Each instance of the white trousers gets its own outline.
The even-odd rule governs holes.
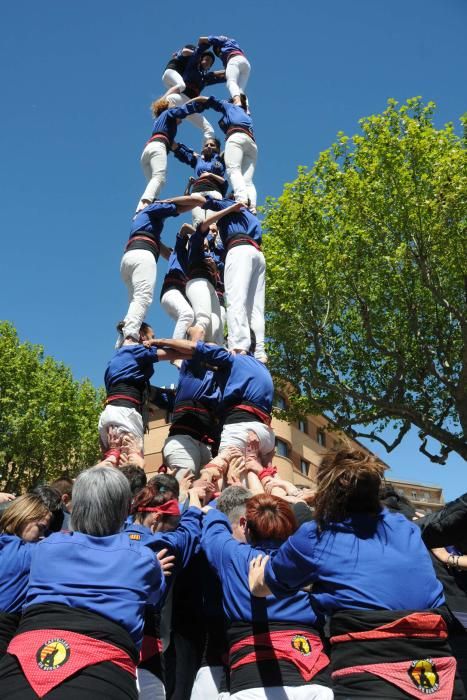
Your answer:
[[[142,669],[138,667],[137,670],[137,688],[139,692],[139,700],[165,700],[166,698],[165,688],[163,682],[155,675],[146,669]]]
[[[195,278],[187,282],[186,287],[186,294],[193,309],[195,318],[194,323],[204,329],[205,335],[204,342],[212,342],[218,345],[223,345],[223,330],[221,318],[221,312],[219,300],[216,291],[210,282],[203,278]]]
[[[256,144],[248,134],[237,132],[229,136],[225,144],[224,158],[227,175],[234,191],[236,201],[249,201],[251,209],[255,210],[257,202],[257,195],[253,180],[257,158],[257,148]]]
[[[162,80],[167,90],[175,86],[179,88],[180,92],[184,91],[186,86],[180,73],[174,69],[166,69],[163,74]]]
[[[204,141],[206,141],[215,137],[215,132],[213,127],[207,119],[202,114],[196,113],[185,118],[195,126],[203,131]],[[174,93],[168,96],[168,99],[171,107],[178,107],[187,103],[190,98],[183,94]]]
[[[185,476],[187,471],[190,469],[197,479],[199,475],[200,469],[211,460],[212,456],[210,448],[205,444],[195,439],[188,435],[176,435],[167,437],[162,450],[162,455],[165,465],[171,469],[176,469],[175,477],[180,481]]]
[[[146,200],[151,203],[157,198],[165,183],[167,172],[167,152],[165,144],[160,141],[154,141],[147,144],[144,149],[141,156],[141,164],[144,175],[148,183],[142,195],[138,204],[137,209],[142,207],[142,200]]]
[[[259,442],[259,455],[266,455],[273,451],[275,446],[275,435],[272,429],[268,426],[258,421],[247,421],[243,422],[228,424],[223,426],[220,442],[219,453],[227,447],[236,447],[245,453],[248,440],[248,431],[252,431],[257,435]]]
[[[148,309],[152,302],[157,273],[157,265],[155,257],[150,251],[136,249],[125,252],[121,261],[120,272],[123,280],[128,288],[129,304],[128,310],[124,320],[124,327],[122,332],[124,337],[130,336],[137,340],[139,339],[140,328]]]
[[[246,89],[246,85],[248,81],[251,69],[250,63],[245,56],[240,55],[236,55],[229,60],[225,69],[226,85],[229,92],[232,98],[241,94],[245,94]]]
[[[230,695],[230,700],[333,700],[334,696],[333,691],[327,687],[315,684],[294,687],[290,686],[262,688],[253,688],[235,693]]]
[[[192,307],[185,297],[179,290],[174,288],[165,292],[161,298],[161,305],[165,312],[176,322],[172,337],[175,339],[185,339],[187,330],[194,323],[194,313]]]
[[[264,343],[265,324],[264,317],[265,293],[265,262],[264,255],[253,246],[247,244],[235,246],[227,253],[224,272],[224,282],[227,307],[228,343],[229,350],[249,350],[251,341],[250,334],[250,328],[254,331],[256,338],[256,346],[255,357],[262,360],[265,356]]]
[[[212,213],[212,210],[206,210],[199,207],[195,207],[192,211],[192,224],[194,228],[195,228],[206,219],[207,215]],[[200,192],[199,194],[205,195],[209,195],[215,199],[222,199],[222,195],[216,190],[212,191]]]
[[[116,427],[119,432],[127,432],[132,434],[140,440],[140,448],[143,449],[143,438],[144,434],[143,421],[141,414],[134,408],[130,408],[121,406],[114,406],[109,403],[101,413],[99,418],[98,427],[101,442],[105,450],[108,448],[107,435],[107,429],[111,426]]]
[[[191,695],[190,700],[218,700],[220,686],[224,673],[224,668],[221,666],[203,666],[198,671],[194,683]]]

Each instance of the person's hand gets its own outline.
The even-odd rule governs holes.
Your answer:
[[[122,434],[119,432],[117,427],[113,426],[109,426],[107,430],[107,439],[108,449],[115,449],[120,450],[122,442]]]
[[[14,494],[9,493],[5,492],[0,492],[0,503],[2,503],[14,500],[16,497],[16,495]]]
[[[259,555],[250,562],[249,573],[249,586],[251,594],[256,597],[265,597],[271,594],[269,587],[265,583],[265,568],[270,557],[269,556]]]
[[[240,455],[232,458],[229,465],[229,469],[227,479],[228,484],[233,485],[241,485],[246,476],[247,471],[244,458],[242,455]]]
[[[242,451],[238,447],[229,446],[222,450],[210,463],[218,463],[217,460],[222,460],[224,464],[223,467],[224,469],[230,464],[231,460],[240,456],[243,457]]]
[[[216,490],[216,488],[214,484],[201,478],[194,482],[190,490],[189,489],[189,494],[192,492],[198,497],[200,501],[204,501],[208,495],[212,495]]]
[[[175,556],[168,554],[169,549],[161,549],[157,554],[157,558],[161,567],[162,572],[165,577],[167,577],[171,575],[174,566],[175,560]]]
[[[205,514],[209,513],[207,512],[213,509],[211,506],[203,506],[203,508],[201,509],[204,514]]]
[[[190,470],[189,469],[180,481],[180,492],[181,494],[185,494],[189,491],[193,484],[194,479],[194,475],[192,471]]]
[[[308,488],[304,488],[303,490],[302,488],[300,495],[300,499],[304,501],[308,504],[312,505],[314,502],[316,494],[316,490],[314,489]]]

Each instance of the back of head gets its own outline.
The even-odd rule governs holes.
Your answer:
[[[259,494],[249,499],[246,504],[246,518],[249,535],[250,540],[254,543],[266,540],[272,540],[282,542],[294,533],[297,528],[297,522],[293,511],[290,505],[282,499],[275,496],[263,494]]]
[[[151,105],[151,110],[154,117],[157,118],[159,115],[170,107],[170,103],[168,99],[162,97],[157,100],[153,101]]]
[[[51,485],[38,485],[30,491],[30,493],[38,496],[52,515],[48,528],[49,532],[56,532],[61,530],[64,522],[64,515],[62,505],[62,499],[60,491]]]
[[[0,532],[14,535],[21,536],[24,526],[33,521],[39,520],[48,516],[50,511],[43,501],[40,496],[28,493],[17,498],[9,504],[7,509],[2,512],[0,519]]]
[[[130,512],[134,517],[136,523],[145,524],[147,515],[157,513],[157,520],[161,529],[172,529],[176,527],[178,523],[179,513],[178,500],[174,499],[173,492],[164,486],[152,479],[150,484],[146,485],[132,500]],[[171,512],[167,513],[163,510],[165,504],[178,512],[177,514]]]
[[[95,536],[106,536],[115,534],[120,531],[128,514],[131,497],[130,487],[127,479],[116,467],[94,466],[80,473],[74,484],[73,497],[73,509],[71,517],[71,528],[75,531]]]
[[[415,509],[409,499],[398,493],[391,484],[384,484],[380,490],[380,502],[389,509],[400,513],[410,520],[411,520],[415,517],[416,513]]]
[[[130,487],[131,493],[133,497],[143,488],[147,485],[147,478],[143,468],[133,464],[129,464],[119,468],[119,470],[125,477],[128,481]]]
[[[59,492],[61,496],[68,496],[71,501],[72,496],[73,484],[73,478],[66,476],[62,476],[51,483],[49,487],[53,488]]]
[[[162,494],[171,499],[178,499],[180,494],[180,486],[178,480],[173,475],[160,473],[162,474],[157,474],[148,481],[148,485],[155,485],[157,489],[158,493]]]
[[[39,485],[31,489],[29,493],[38,496],[47,507],[49,511],[53,513],[57,511],[61,510],[61,494],[56,488],[51,485]]]
[[[384,473],[384,464],[375,456],[367,453],[362,450],[351,447],[345,447],[324,456],[317,473],[317,489],[314,502],[314,515],[321,528],[330,521],[338,522],[355,513],[362,513],[376,515],[381,509],[379,493]]]
[[[252,495],[248,489],[239,485],[233,485],[226,488],[217,499],[217,509],[226,515],[231,523],[237,522],[240,518],[245,516],[246,504]]]

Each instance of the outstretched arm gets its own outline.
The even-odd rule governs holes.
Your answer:
[[[167,200],[162,200],[176,205],[178,213],[183,213],[189,211],[198,206],[202,206],[206,203],[206,199],[202,195],[198,194],[191,194],[193,195],[175,197]]]
[[[206,218],[200,225],[200,229],[203,233],[209,230],[209,226],[217,222],[225,216],[239,211],[245,207],[244,203],[236,202],[222,211],[214,212],[208,216]]]
[[[160,359],[171,359],[171,358],[159,356],[161,352],[167,354],[171,351],[176,352],[177,356],[191,357],[196,349],[196,342],[186,340],[169,338],[171,339],[162,339],[154,338],[143,343],[147,347],[158,347],[157,354]]]

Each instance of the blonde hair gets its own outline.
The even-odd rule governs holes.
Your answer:
[[[50,511],[39,496],[32,494],[25,494],[12,501],[11,503],[3,513],[0,519],[0,532],[19,536],[25,525],[33,521],[42,519],[48,516]]]
[[[378,513],[381,507],[379,493],[384,474],[384,465],[378,458],[361,450],[349,446],[345,446],[337,451],[329,453],[324,456],[317,473],[317,488],[314,504],[314,516],[321,528],[331,521],[340,522],[354,512],[373,514]]]
[[[170,108],[170,103],[168,99],[162,97],[152,102],[150,107],[152,113],[154,117],[158,117],[162,112]]]

